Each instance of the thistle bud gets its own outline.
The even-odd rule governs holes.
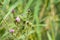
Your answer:
[[[13,8],[12,13],[14,13],[14,9]]]

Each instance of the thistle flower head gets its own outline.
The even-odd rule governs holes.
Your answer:
[[[20,18],[18,17],[16,17],[16,21],[19,22],[20,22]]]
[[[14,31],[14,29],[11,29],[10,32],[13,33]]]

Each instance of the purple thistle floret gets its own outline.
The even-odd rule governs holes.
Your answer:
[[[11,29],[10,32],[13,33],[14,31],[14,29]]]
[[[20,22],[20,18],[18,17],[16,17],[16,21],[19,22]]]

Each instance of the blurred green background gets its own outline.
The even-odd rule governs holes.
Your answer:
[[[0,40],[60,40],[60,0],[0,0]]]

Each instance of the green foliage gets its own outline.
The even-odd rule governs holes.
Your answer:
[[[60,0],[0,0],[0,40],[59,40],[60,38],[59,39],[60,31],[59,33],[60,29]],[[18,19],[16,20],[17,17],[21,18],[20,19],[20,20]],[[12,29],[15,31],[11,32],[11,30]],[[18,22],[17,23],[18,20],[20,21]]]

